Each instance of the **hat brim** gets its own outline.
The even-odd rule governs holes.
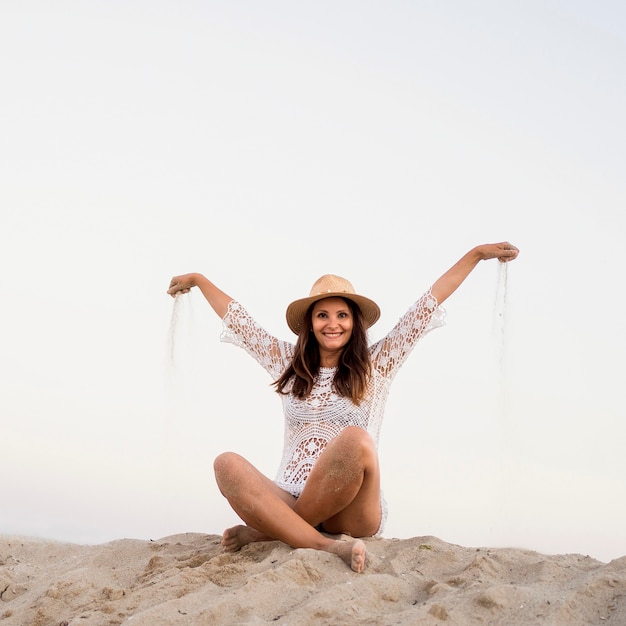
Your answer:
[[[300,299],[293,302],[287,307],[286,314],[286,320],[289,327],[296,335],[299,335],[305,322],[306,313],[313,303],[328,298],[337,297],[354,302],[359,307],[366,328],[370,327],[380,318],[380,309],[375,302],[361,295],[343,292],[328,292]]]

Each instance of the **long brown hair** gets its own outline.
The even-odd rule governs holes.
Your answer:
[[[352,313],[353,321],[352,335],[349,342],[342,351],[333,382],[334,389],[341,396],[349,398],[358,406],[365,395],[371,374],[371,364],[367,341],[367,333],[359,307],[353,301],[343,298]],[[320,355],[318,341],[310,330],[311,326],[313,304],[308,310],[295,346],[294,355],[291,363],[273,384],[279,394],[292,393],[300,399],[306,398],[311,392],[320,367]],[[293,378],[293,385],[290,391],[285,391],[286,386]]]

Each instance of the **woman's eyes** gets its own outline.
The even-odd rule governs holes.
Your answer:
[[[345,318],[349,317],[348,313],[346,312],[341,312],[336,316],[340,318]],[[319,312],[316,316],[318,318],[327,318],[328,314],[323,312]]]

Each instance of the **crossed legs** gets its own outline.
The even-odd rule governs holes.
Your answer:
[[[343,541],[331,539],[318,532],[315,527],[322,523],[325,531],[333,534],[346,533],[354,537],[372,536],[378,530],[381,519],[380,496],[380,478],[377,453],[370,435],[362,428],[348,427],[329,443],[320,455],[308,478],[301,496],[297,499],[278,487],[241,456],[231,452],[224,453],[216,458],[214,465],[218,487],[246,526],[236,526],[225,531],[222,542],[226,550],[234,551],[251,542],[278,539],[295,548],[302,547],[318,549],[337,554],[357,572],[362,571],[365,563],[365,544],[358,539]]]

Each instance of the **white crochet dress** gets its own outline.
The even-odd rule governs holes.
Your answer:
[[[377,446],[388,393],[393,378],[419,339],[431,330],[444,324],[445,312],[429,290],[404,314],[388,334],[369,348],[372,362],[372,377],[364,400],[357,407],[350,399],[338,395],[333,389],[332,383],[336,368],[321,368],[309,396],[301,400],[291,394],[281,395],[285,418],[283,454],[275,481],[278,486],[297,497],[301,494],[310,471],[326,444],[348,426],[358,426],[369,432]],[[289,364],[293,356],[294,345],[274,337],[257,324],[241,304],[232,300],[224,319],[224,329],[221,340],[242,347],[258,361],[275,381]],[[379,535],[386,518],[386,505],[383,498],[381,504],[383,515]]]

